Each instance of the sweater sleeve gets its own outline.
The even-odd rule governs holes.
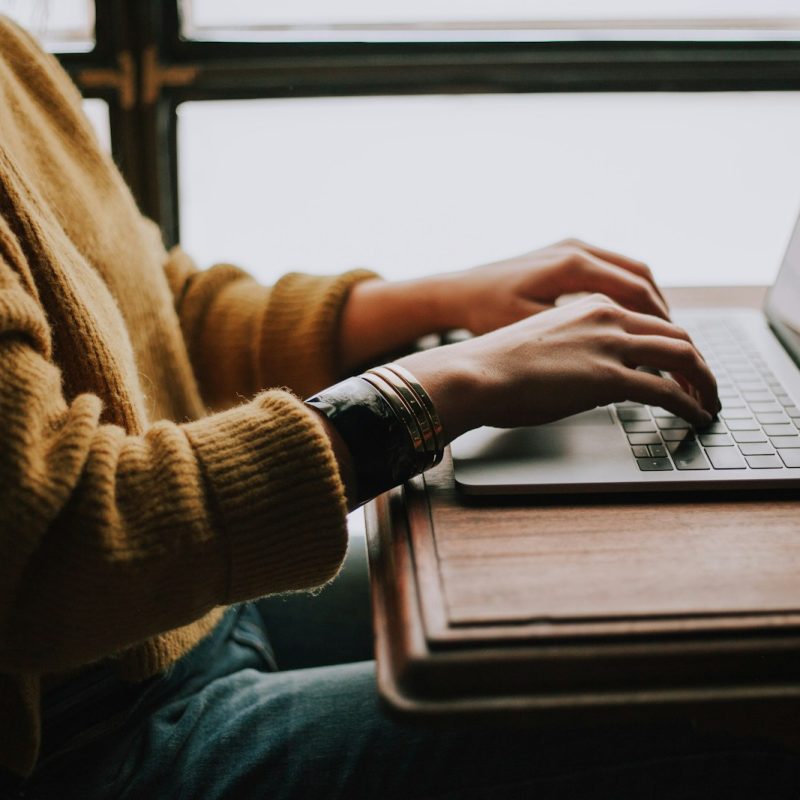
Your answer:
[[[231,264],[219,264],[205,271],[198,270],[192,260],[178,247],[170,252],[165,268],[194,371],[205,401],[213,407],[225,407],[236,399],[249,396],[266,387],[285,386],[303,397],[342,378],[337,344],[340,315],[350,290],[355,283],[377,276],[368,270],[354,270],[338,276],[327,277],[290,273],[269,288],[261,285],[245,272]]]
[[[157,634],[191,622],[214,607],[265,594],[321,584],[336,573],[346,548],[346,509],[342,485],[327,437],[313,414],[287,391],[265,392],[240,407],[186,424],[158,422],[138,436],[101,421],[101,399],[88,393],[67,400],[62,393],[60,372],[52,359],[49,327],[33,288],[0,254],[0,605],[0,673],[61,671],[93,661]]]

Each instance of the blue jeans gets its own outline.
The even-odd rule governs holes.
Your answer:
[[[125,687],[101,669],[78,683],[47,695],[44,707],[45,750],[41,768],[16,797],[66,800],[70,798],[245,800],[267,798],[278,800],[361,798],[428,800],[532,798],[682,798],[745,798],[759,799],[800,797],[800,760],[769,743],[696,732],[688,722],[642,728],[612,727],[554,731],[464,724],[434,728],[397,721],[385,713],[377,699],[372,661],[278,672],[262,616],[254,604],[231,608],[213,633],[163,675],[135,687]]]

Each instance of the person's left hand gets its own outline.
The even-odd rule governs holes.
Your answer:
[[[629,310],[669,319],[666,302],[646,265],[631,258],[570,239],[520,256],[461,271],[445,273],[407,281],[366,280],[354,286],[342,314],[339,352],[344,374],[380,355],[407,345],[425,334],[465,328],[476,335],[490,332],[552,307],[558,298],[568,294],[601,293]]]
[[[444,316],[458,321],[457,327],[465,328],[475,334],[482,334],[512,323],[553,306],[558,298],[564,295],[587,292],[604,294],[630,310],[669,319],[668,306],[647,265],[628,257],[571,239],[517,257],[442,276],[447,279],[450,308]]]

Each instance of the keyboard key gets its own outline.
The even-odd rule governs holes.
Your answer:
[[[624,430],[628,433],[656,433],[656,427],[652,421],[648,420],[649,421],[626,421],[622,423]]]
[[[744,456],[765,455],[774,455],[775,451],[771,445],[766,443],[744,443],[737,445]]]
[[[661,439],[657,433],[633,433],[628,435],[628,440],[631,445],[650,445],[661,444]]]
[[[668,445],[677,469],[680,470],[706,470],[710,469],[708,462],[700,447],[693,441],[687,441],[683,442],[672,442]]]
[[[776,413],[761,413],[757,414],[758,421],[764,424],[784,424],[789,422],[789,417],[782,412]]]
[[[747,464],[753,469],[772,469],[783,468],[783,465],[780,459],[774,455],[758,455],[746,457]]]
[[[772,394],[770,392],[760,391],[743,391],[742,395],[751,405],[755,402],[774,402]]]
[[[787,394],[776,393],[776,400],[782,405],[786,407],[795,406],[792,400]]]
[[[737,408],[727,409],[723,408],[721,415],[724,420],[733,419],[748,419],[752,417],[751,411],[746,408]]]
[[[800,409],[793,405],[785,406],[785,413],[790,417],[796,419],[800,418]]]
[[[662,408],[656,407],[651,407],[650,410],[653,417],[660,418],[676,418],[675,415],[669,412]]]
[[[649,455],[654,458],[659,457],[665,457],[668,455],[666,447],[660,444],[658,445],[649,445]]]
[[[738,396],[731,398],[721,398],[721,404],[723,409],[743,408],[746,406],[746,402],[742,398]]]
[[[792,424],[776,424],[774,425],[764,425],[763,428],[765,433],[769,436],[790,436],[795,434],[796,430]]]
[[[737,387],[743,392],[767,393],[771,394],[766,384],[756,372],[749,378],[742,378],[734,374],[734,380]]]
[[[663,457],[665,458],[637,458],[637,463],[641,471],[671,471],[673,468],[669,458]]]
[[[753,372],[747,372],[731,371],[731,375],[739,389],[745,391],[763,392],[766,391],[766,384],[762,381],[757,373]]]
[[[703,427],[699,432],[705,434],[723,433],[727,433],[728,428],[726,426],[723,422],[719,420],[715,420],[707,426]]]
[[[632,451],[635,457],[640,458],[650,458],[650,453],[647,445],[632,445]]]
[[[647,409],[643,407],[625,407],[617,409],[617,415],[621,421],[650,420],[650,415]]]
[[[705,451],[713,467],[718,470],[733,469],[745,469],[746,465],[744,459],[737,449],[732,447],[708,447]]]
[[[690,428],[690,424],[684,420],[676,417],[668,418],[658,417],[655,421],[660,429],[686,429]]]
[[[774,447],[779,449],[796,448],[800,448],[800,435],[796,436],[790,436],[770,437],[770,441]]]
[[[740,367],[729,367],[729,374],[739,385],[743,385],[747,388],[752,388],[765,385],[761,375],[755,367],[749,365]]]
[[[699,433],[698,437],[701,444],[706,447],[733,446],[734,442],[728,434],[711,434]]]
[[[692,441],[695,439],[694,434],[691,430],[681,429],[674,429],[670,430],[663,430],[662,435],[665,441],[669,442]]]
[[[732,433],[734,440],[738,443],[764,442],[768,441],[766,435],[761,431],[738,431]]]
[[[727,420],[727,428],[731,431],[759,430],[760,426],[752,417],[745,419],[735,419]]]
[[[800,468],[800,449],[788,449],[779,451],[779,454],[785,465],[790,468]]]
[[[754,413],[777,413],[783,410],[776,402],[751,402],[750,407]]]

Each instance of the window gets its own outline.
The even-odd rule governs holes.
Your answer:
[[[178,143],[183,246],[207,261],[234,259],[269,283],[289,269],[324,272],[366,265],[393,279],[470,266],[525,251],[572,234],[647,260],[661,281],[670,285],[771,283],[800,201],[800,93],[621,94],[608,93],[410,97],[200,102],[180,106]]]

